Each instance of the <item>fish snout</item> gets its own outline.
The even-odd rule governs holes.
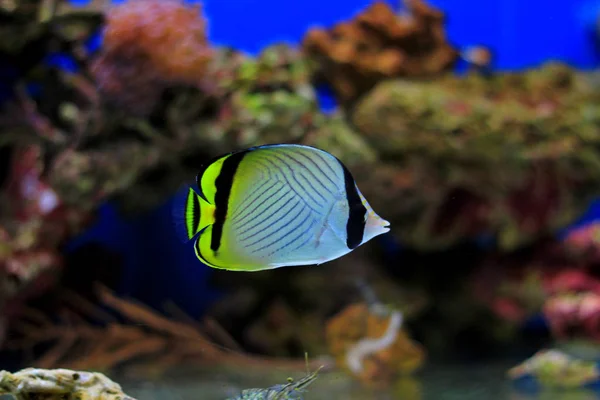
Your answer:
[[[390,222],[382,218],[373,212],[368,215],[365,227],[365,236],[369,238],[369,239],[376,236],[386,233],[390,231]]]

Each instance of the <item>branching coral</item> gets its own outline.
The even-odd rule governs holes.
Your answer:
[[[389,5],[381,1],[377,1],[351,21],[338,24],[328,31],[316,28],[308,32],[303,41],[303,48],[309,57],[314,58],[318,66],[318,71],[333,87],[339,99],[346,104],[356,99],[373,87],[379,81],[386,78],[405,76],[415,77],[436,75],[451,68],[458,57],[458,53],[446,40],[444,29],[444,17],[442,13],[419,0],[406,0],[410,15],[396,15]]]
[[[30,309],[27,316],[13,325],[13,335],[19,334],[22,338],[12,340],[7,344],[14,349],[31,349],[42,344],[53,344],[41,358],[34,360],[34,364],[42,368],[52,368],[60,365],[67,368],[105,370],[123,366],[145,371],[159,373],[175,365],[195,363],[219,363],[239,366],[250,365],[256,367],[277,365],[281,367],[304,368],[304,362],[293,360],[262,358],[228,351],[210,342],[202,331],[194,323],[182,322],[164,317],[144,306],[118,298],[106,289],[102,288],[98,292],[102,303],[111,310],[118,312],[118,316],[96,307],[81,299],[59,313],[63,318],[63,324],[56,324],[51,318]],[[120,323],[119,318],[126,321]]]

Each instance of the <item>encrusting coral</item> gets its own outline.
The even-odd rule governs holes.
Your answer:
[[[368,91],[377,83],[385,79],[404,76],[409,77],[419,77],[434,76],[451,69],[460,54],[447,41],[444,29],[444,16],[442,12],[427,5],[421,0],[405,0],[409,12],[405,15],[397,15],[388,4],[382,1],[376,1],[369,7],[350,21],[340,23],[328,30],[317,28],[311,29],[304,38],[302,46],[307,56],[315,61],[318,75],[332,86],[339,100],[344,104],[350,103]]]
[[[13,373],[0,370],[0,395],[6,394],[12,396],[17,400],[30,400],[34,399],[55,400],[136,400],[123,392],[121,386],[100,373],[62,369],[47,370],[35,368],[29,368]]]
[[[422,249],[446,248],[467,239],[494,237],[502,250],[515,249],[564,227],[580,215],[599,192],[600,178],[596,172],[600,165],[600,155],[595,149],[600,143],[597,126],[600,114],[600,98],[591,78],[559,64],[548,65],[519,74],[499,74],[489,79],[473,74],[466,77],[447,77],[425,82],[394,80],[381,83],[357,104],[351,117],[355,127],[380,156],[382,163],[357,171],[357,181],[375,209],[386,210],[386,217],[396,227],[393,231],[405,245]]]

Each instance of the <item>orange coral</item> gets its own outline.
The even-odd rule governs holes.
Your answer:
[[[409,338],[407,334],[401,329],[388,332],[393,328],[393,316],[380,316],[376,314],[365,304],[360,303],[351,305],[335,316],[327,323],[326,332],[327,342],[331,353],[336,359],[336,363],[342,368],[353,374],[364,383],[377,385],[390,383],[403,374],[411,373],[422,365],[425,355],[423,348]],[[350,364],[348,355],[365,339],[376,341],[384,337],[389,335],[392,339],[389,345],[378,346],[377,350],[363,354],[365,356],[360,359],[361,370],[356,372]]]
[[[138,49],[149,58],[154,67],[168,80],[196,83],[203,74],[211,54],[206,37],[206,22],[200,12],[200,6],[186,5],[176,0],[132,0],[108,10],[106,26],[104,33],[104,50],[108,52],[118,52],[128,48],[134,48]]]
[[[460,53],[448,44],[444,30],[444,14],[419,0],[405,0],[411,15],[397,16],[385,2],[377,1],[351,21],[339,23],[330,30],[316,28],[309,31],[303,41],[303,47],[308,55],[317,59],[324,79],[331,83],[340,100],[346,102],[351,101],[370,89],[381,79],[402,76],[427,76],[437,74],[452,67]]]

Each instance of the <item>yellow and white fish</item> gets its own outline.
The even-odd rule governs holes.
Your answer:
[[[313,147],[291,144],[270,144],[251,148],[220,156],[203,168],[196,178],[198,193],[191,188],[175,203],[174,216],[178,232],[185,242],[197,236],[194,247],[197,256],[201,262],[213,268],[240,271],[257,271],[281,267],[319,264],[339,258],[376,236],[389,232],[389,223],[375,213],[359,190],[350,172],[339,159],[327,152]]]

